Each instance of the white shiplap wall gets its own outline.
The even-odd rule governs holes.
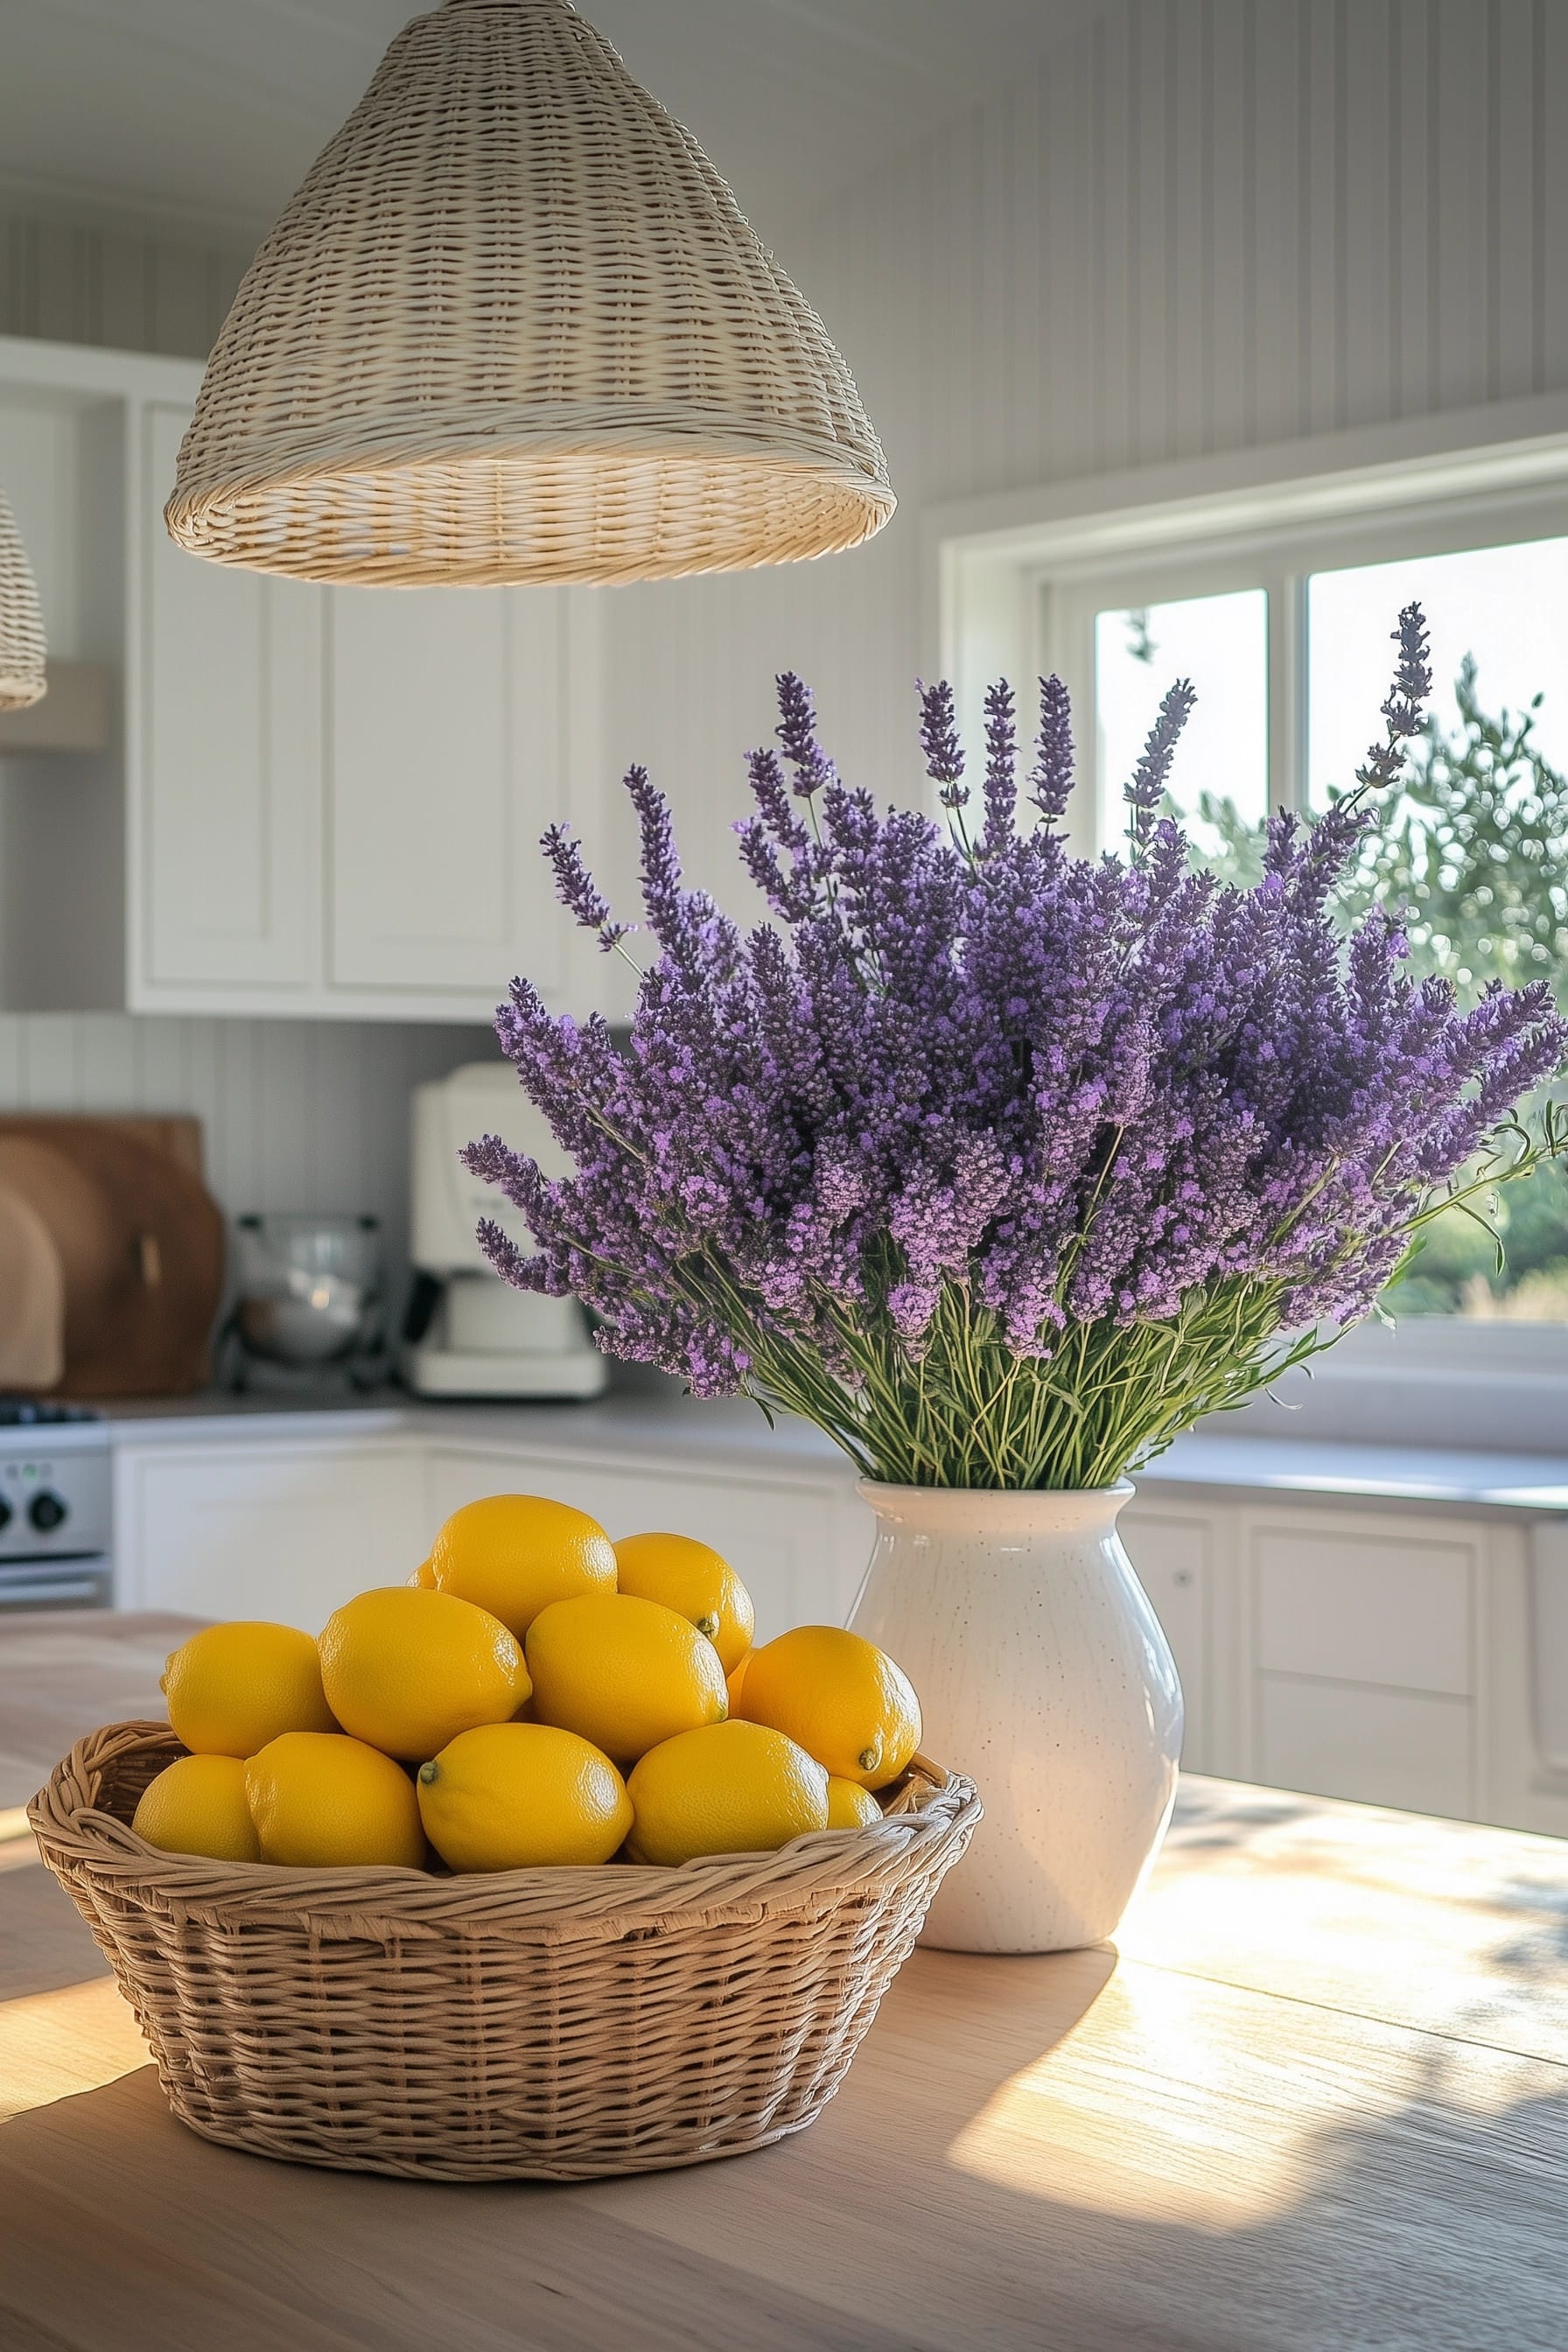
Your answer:
[[[794,570],[623,592],[611,608],[611,754],[647,760],[679,794],[692,774],[718,780],[727,814],[742,807],[740,753],[767,730],[772,673],[791,664],[816,684],[830,743],[853,778],[892,791],[912,773],[913,676],[935,653],[923,640],[918,516],[926,503],[1208,454],[1568,385],[1568,6],[1561,0],[1119,0],[1089,30],[826,215],[780,255],[847,355],[884,441],[901,509],[881,538],[855,554]],[[732,896],[732,851],[718,827],[686,844],[689,867]]]
[[[130,1016],[110,1013],[0,1016],[0,1109],[188,1112],[203,1120],[210,1184],[231,1215],[250,1210],[370,1213],[382,1217],[397,1304],[406,1251],[408,1093],[415,1083],[496,1049],[481,1027]],[[233,240],[0,191],[0,331],[199,357],[210,347],[250,251]]]

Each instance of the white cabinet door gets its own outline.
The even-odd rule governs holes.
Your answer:
[[[188,412],[155,404],[143,416],[142,510],[145,518],[141,628],[141,739],[132,801],[132,891],[141,894],[131,992],[136,1003],[184,1003],[191,989],[310,992],[321,981],[321,590],[203,561],[184,552],[168,538],[161,515]]]
[[[1472,1622],[1477,1547],[1474,1537],[1455,1538],[1451,1524],[1358,1519],[1337,1515],[1331,1522],[1258,1520],[1250,1531],[1257,1663],[1260,1670],[1466,1696],[1473,1688]]]
[[[1474,1811],[1473,1710],[1468,1703],[1450,1697],[1263,1675],[1258,1693],[1258,1779],[1267,1784],[1449,1817],[1468,1817]]]
[[[1246,1703],[1252,1721],[1247,1772],[1269,1784],[1441,1814],[1469,1815],[1477,1806],[1476,1615],[1478,1582],[1484,1565],[1484,1529],[1452,1518],[1272,1505],[1243,1514]]]
[[[1211,1624],[1215,1601],[1215,1523],[1213,1515],[1152,1507],[1140,1503],[1123,1512],[1121,1527],[1131,1562],[1163,1628],[1178,1668],[1184,1702],[1184,1764],[1191,1770],[1215,1769],[1210,1738]]]
[[[117,1601],[121,1607],[165,1609],[214,1618],[252,1617],[295,1624],[314,1634],[333,1609],[369,1586],[402,1582],[421,1557],[421,1465],[416,1452],[396,1439],[384,1444],[118,1448],[116,1466]]]
[[[535,1493],[574,1505],[597,1518],[613,1538],[637,1532],[673,1529],[710,1544],[732,1564],[751,1592],[757,1611],[756,1640],[764,1641],[799,1622],[842,1623],[852,1603],[871,1548],[872,1520],[848,1484],[812,1486],[574,1458],[469,1453],[444,1446],[430,1450],[426,1504],[430,1534],[454,1508],[482,1495],[505,1491]]]
[[[329,982],[343,996],[416,991],[429,999],[492,1006],[520,966],[549,994],[560,988],[570,919],[555,905],[538,836],[568,809],[571,591],[545,589],[396,592],[347,588],[331,592],[327,635],[328,817],[331,872]]]

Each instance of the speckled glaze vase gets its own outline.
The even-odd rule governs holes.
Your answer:
[[[944,1949],[1035,1954],[1085,1946],[1111,1936],[1161,1844],[1173,1803],[1184,1709],[1171,1649],[1121,1544],[1116,1519],[1133,1489],[1023,1493],[864,1485],[861,1488],[878,1517],[878,1542],[849,1622],[900,1663],[921,1698],[923,1750],[975,1780],[985,1811],[967,1856],[939,1890],[921,1941]]]

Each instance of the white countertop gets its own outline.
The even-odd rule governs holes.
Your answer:
[[[698,1402],[669,1382],[634,1379],[595,1402],[577,1404],[434,1402],[388,1389],[372,1394],[226,1394],[113,1402],[105,1407],[112,1437],[138,1444],[408,1433],[479,1446],[544,1448],[568,1454],[682,1456],[710,1465],[795,1476],[850,1478],[852,1472],[828,1439],[810,1425],[784,1418],[771,1431],[759,1410],[742,1400]],[[1140,1490],[1152,1496],[1175,1488],[1288,1494],[1300,1498],[1383,1500],[1505,1515],[1568,1513],[1568,1457],[1399,1446],[1201,1432],[1184,1438],[1137,1476]]]

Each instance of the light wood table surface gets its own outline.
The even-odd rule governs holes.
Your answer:
[[[1113,1949],[998,1961],[919,1951],[895,1985],[837,2101],[807,2133],[758,2154],[689,2170],[576,2188],[423,2186],[277,2165],[205,2144],[168,2117],[137,2032],[75,1913],[20,1837],[0,1844],[0,2344],[6,2352],[1562,2352],[1568,2344],[1568,1847],[1557,1842],[1193,1779],[1161,1861]],[[0,1755],[19,1769],[47,1727],[36,1778],[77,1731],[118,1712],[147,1709],[176,1621],[98,1618],[0,1622]]]

